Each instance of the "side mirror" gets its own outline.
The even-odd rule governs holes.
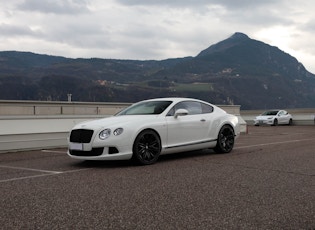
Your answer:
[[[177,118],[179,116],[184,116],[188,115],[188,111],[185,109],[179,109],[177,110],[176,111],[174,117]]]

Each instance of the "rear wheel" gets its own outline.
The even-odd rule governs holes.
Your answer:
[[[133,157],[132,157],[135,162],[142,165],[147,165],[152,164],[156,162],[160,154],[161,150],[161,142],[159,137],[157,133],[152,130],[143,130],[137,137],[134,143],[133,148]]]
[[[224,125],[220,130],[218,136],[217,144],[215,148],[214,149],[215,152],[220,153],[227,153],[231,152],[234,146],[235,136],[234,131],[232,127],[228,125]]]
[[[276,119],[274,119],[273,126],[277,126],[278,124],[278,120]]]

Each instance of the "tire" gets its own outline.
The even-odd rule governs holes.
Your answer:
[[[228,125],[224,125],[220,130],[218,134],[217,144],[214,150],[217,153],[227,153],[231,152],[234,146],[235,138],[235,136],[234,131],[232,127]]]
[[[277,126],[278,124],[278,120],[276,119],[274,119],[273,126]]]
[[[133,145],[133,153],[132,160],[136,163],[142,165],[148,165],[152,164],[156,162],[160,154],[161,150],[161,142],[159,137],[157,133],[152,130],[143,130],[137,137]]]
[[[293,121],[294,120],[290,119],[288,124],[289,126],[293,125]]]

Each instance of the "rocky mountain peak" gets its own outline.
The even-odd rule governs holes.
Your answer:
[[[244,40],[251,39],[245,34],[240,32],[236,32],[228,39],[233,39]]]
[[[239,32],[237,32],[233,34],[233,35],[226,39],[215,44],[200,52],[197,56],[198,57],[207,56],[217,52],[221,52],[239,44],[243,42],[245,42],[251,40],[246,34]]]

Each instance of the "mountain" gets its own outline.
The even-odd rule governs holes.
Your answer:
[[[23,52],[10,51],[0,52],[0,99],[29,100],[66,100],[68,92],[72,94],[73,101],[110,101],[133,102],[147,98],[171,96],[179,96],[199,98],[217,104],[239,104],[244,109],[292,108],[315,107],[315,75],[307,71],[304,66],[293,57],[277,48],[253,39],[242,33],[237,32],[230,37],[207,48],[194,57],[177,58],[158,61],[154,60],[141,61],[133,60],[101,59],[97,58],[85,59],[74,59]]]

